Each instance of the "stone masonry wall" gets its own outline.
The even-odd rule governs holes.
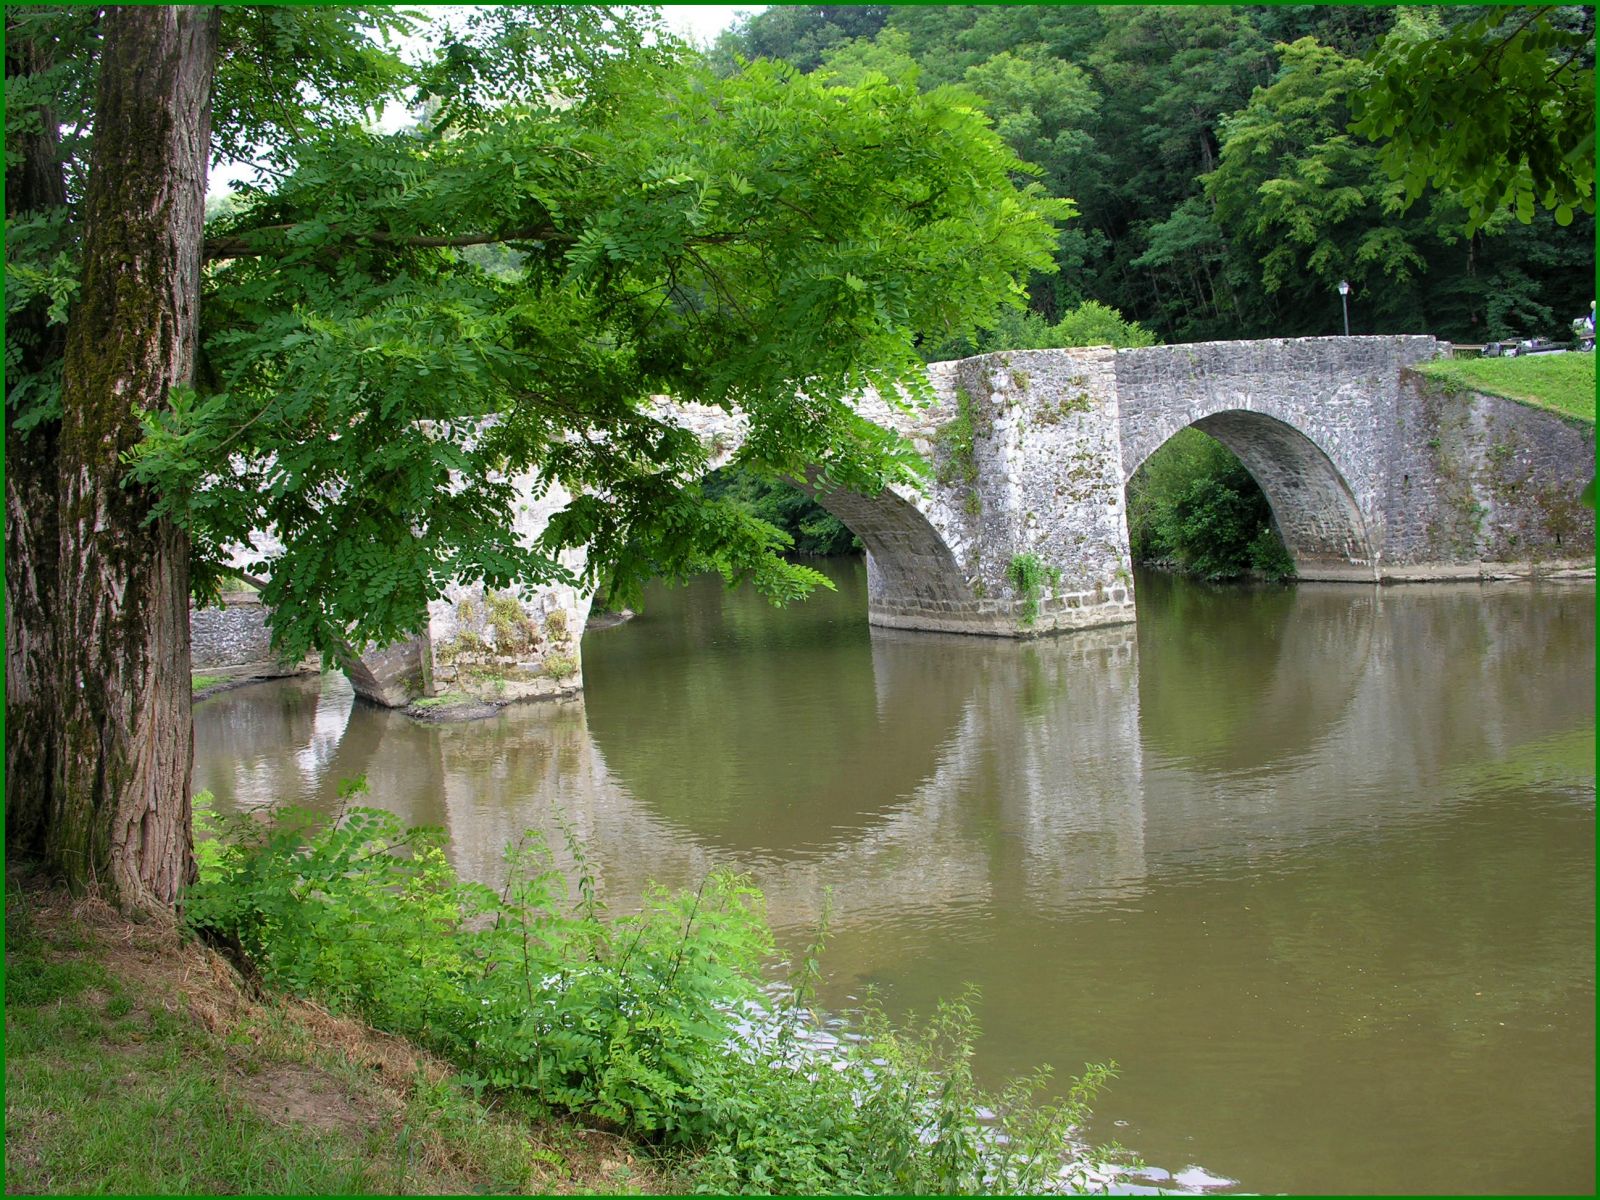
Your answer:
[[[977,603],[977,616],[958,627],[966,631],[1019,636],[1133,621],[1133,587],[1127,538],[1113,351],[1106,347],[1066,350],[1000,352],[933,368],[942,413],[957,415],[964,404],[971,420],[976,483],[947,482],[934,501],[952,510],[962,564]],[[1031,597],[1018,581],[1018,561],[1029,561],[1043,576]],[[943,468],[949,457],[948,446],[933,445],[935,460]]]
[[[251,676],[277,676],[297,673],[305,665],[283,661],[272,650],[265,612],[256,593],[237,592],[223,595],[221,607],[190,607],[191,665],[195,673],[228,677]]]
[[[488,702],[557,697],[576,694],[582,689],[580,639],[594,599],[594,592],[558,583],[533,586],[518,585],[501,593],[476,585],[451,584],[444,597],[429,605],[429,637],[432,653],[432,694],[457,694]],[[532,475],[518,480],[518,493],[524,497],[513,524],[519,537],[529,542],[543,531],[552,516],[570,501],[570,493],[556,484],[540,494]],[[576,574],[583,572],[586,556],[580,551],[563,554],[562,563]]]
[[[1386,563],[1392,571],[1403,567],[1547,562],[1591,557],[1595,546],[1595,514],[1576,499],[1595,468],[1594,427],[1584,422],[1498,397],[1452,387],[1409,370],[1399,379],[1394,438],[1386,445]]]
[[[451,585],[445,597],[429,604],[429,633],[432,649],[431,694],[458,694],[489,702],[569,696],[582,692],[581,638],[595,599],[593,590],[556,583],[493,592],[478,585]],[[746,421],[716,407],[682,404],[665,409],[670,419],[702,437],[712,470],[725,463],[743,439]],[[513,522],[514,533],[527,545],[537,538],[572,496],[557,483],[541,491],[538,477],[526,473],[515,482],[522,500]],[[576,575],[581,575],[588,558],[583,550],[565,552],[561,562]]]

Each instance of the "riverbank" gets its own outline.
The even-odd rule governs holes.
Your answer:
[[[337,823],[312,830],[292,811],[265,828],[246,820],[237,841],[205,841],[186,916],[226,958],[180,938],[175,926],[129,926],[108,909],[19,879],[8,888],[8,1123],[28,1136],[7,1142],[8,1186],[14,1190],[83,1192],[532,1193],[989,1194],[997,1186],[1040,1195],[1111,1179],[1110,1149],[1092,1150],[1077,1135],[1112,1068],[1088,1065],[1060,1100],[1033,1101],[1049,1072],[1037,1072],[992,1094],[977,1088],[970,1063],[977,1032],[969,994],[945,1003],[917,1028],[893,1030],[869,1004],[862,1034],[823,1034],[805,1007],[816,960],[803,962],[785,999],[767,996],[762,972],[774,955],[760,895],[737,877],[716,872],[691,893],[650,889],[640,914],[606,923],[578,845],[579,893],[569,906],[541,839],[530,833],[508,855],[528,873],[499,893],[455,879],[437,829],[405,829],[383,810],[352,807]],[[323,1000],[330,1008],[274,994],[272,987]]]
[[[674,1189],[636,1144],[575,1119],[540,1118],[516,1111],[514,1098],[499,1096],[484,1104],[458,1083],[453,1068],[407,1042],[310,1003],[254,989],[225,958],[166,927],[132,924],[95,899],[76,901],[29,878],[12,876],[6,893],[6,1191],[24,1193],[260,1194],[399,1193],[666,1194]]]

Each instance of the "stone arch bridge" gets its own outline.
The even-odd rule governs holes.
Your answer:
[[[1374,583],[1397,579],[1481,577],[1485,562],[1579,557],[1593,548],[1593,518],[1574,498],[1594,463],[1592,428],[1547,413],[1475,393],[1449,394],[1408,368],[1450,353],[1449,346],[1424,335],[1198,343],[1118,351],[1107,347],[993,353],[929,367],[936,403],[909,412],[868,394],[861,413],[908,436],[936,467],[924,492],[812,493],[857,534],[868,554],[869,619],[879,626],[1017,637],[1129,622],[1135,603],[1124,488],[1134,471],[1167,439],[1192,424],[1226,444],[1259,482],[1300,578]],[[582,686],[579,642],[593,598],[566,587],[539,587],[518,594],[519,621],[498,623],[479,589],[458,588],[431,606],[427,635],[346,664],[359,693],[393,706],[433,692],[464,691],[493,699],[573,693]],[[702,434],[725,461],[741,437],[739,423],[723,411],[681,405],[670,416]],[[529,478],[520,533],[532,537],[568,498],[556,488],[540,495]],[[972,422],[970,460],[940,433],[958,418]],[[1043,579],[1031,595],[1018,585],[1012,563],[1029,555]],[[520,632],[513,647],[503,635],[512,623]]]

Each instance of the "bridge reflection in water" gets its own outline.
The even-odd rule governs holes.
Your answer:
[[[874,983],[894,1008],[925,1007],[970,979],[984,986],[985,1068],[996,1073],[1116,1057],[1125,1070],[1100,1112],[1135,1124],[1107,1129],[1159,1164],[1199,1161],[1258,1190],[1555,1190],[1593,1176],[1593,586],[1493,585],[1221,591],[1141,577],[1139,624],[1026,643],[867,628],[864,571],[835,571],[840,593],[784,612],[714,584],[655,595],[644,617],[586,639],[587,701],[511,707],[487,722],[427,726],[353,699],[343,679],[282,681],[217,696],[197,707],[197,779],[226,809],[288,799],[332,809],[338,780],[364,773],[374,802],[450,832],[452,860],[465,875],[498,883],[503,847],[527,828],[543,829],[563,860],[556,809],[576,826],[614,910],[625,911],[647,882],[691,885],[716,865],[751,871],[783,943],[803,945],[831,887],[836,910],[827,1000],[840,1006]],[[1462,1166],[1479,1121],[1505,1129],[1501,1147]],[[1370,1102],[1375,1087],[1408,1114],[1405,1137]]]

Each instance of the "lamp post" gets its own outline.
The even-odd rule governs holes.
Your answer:
[[[1341,280],[1338,285],[1338,290],[1340,294],[1344,320],[1344,333],[1347,338],[1350,334],[1348,312],[1348,295],[1350,286],[1347,280]]]

